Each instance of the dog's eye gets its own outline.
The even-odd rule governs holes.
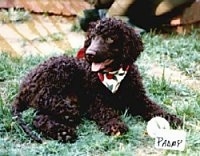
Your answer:
[[[110,44],[114,42],[115,41],[111,38],[109,37],[105,39],[106,43]]]

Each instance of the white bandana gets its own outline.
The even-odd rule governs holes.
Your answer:
[[[125,77],[129,68],[129,66],[126,66],[128,67],[124,70],[125,69],[121,68],[119,70],[106,73],[98,73],[99,78],[104,85],[113,93],[115,93],[118,89],[122,81]]]

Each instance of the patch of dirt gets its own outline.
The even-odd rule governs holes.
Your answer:
[[[185,85],[186,86],[196,91],[199,91],[200,85],[200,81],[195,79],[196,78],[192,78],[183,74],[181,71],[174,67],[171,68],[167,67],[163,68],[163,67],[157,64],[152,64],[149,66],[149,70],[147,72],[148,75],[157,77],[158,78],[162,78],[163,74],[164,71],[164,75],[165,79],[170,80],[170,82],[174,83],[175,84],[180,84],[180,83]]]

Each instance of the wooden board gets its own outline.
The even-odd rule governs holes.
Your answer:
[[[37,13],[48,13],[58,15],[71,16],[75,16],[80,12],[85,9],[87,9],[91,8],[91,5],[83,0],[0,0],[0,8],[9,8],[13,7],[18,8],[23,8],[29,11]]]

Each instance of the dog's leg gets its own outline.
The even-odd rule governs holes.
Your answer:
[[[65,142],[65,141],[74,139],[76,135],[75,129],[76,127],[80,122],[80,116],[78,103],[76,95],[71,93],[72,94],[64,95],[64,93],[56,94],[57,93],[55,90],[53,91],[49,88],[42,88],[44,89],[40,90],[32,102],[31,105],[37,109],[39,113],[38,114],[34,120],[34,124],[36,128],[37,128],[46,135],[55,139],[61,140]]]
[[[176,116],[169,113],[162,109],[159,105],[154,102],[147,96],[146,95],[145,90],[144,90],[142,85],[139,87],[134,87],[133,91],[134,95],[131,97],[135,97],[135,101],[131,104],[129,106],[129,112],[132,114],[136,115],[140,115],[147,121],[156,116],[160,116],[164,118],[169,121],[172,126],[175,126],[182,125],[182,120],[177,117]],[[134,94],[137,93],[137,95]],[[138,82],[137,84],[139,84]]]
[[[170,122],[171,125],[182,125],[182,120],[177,117],[176,116],[169,113],[164,110],[157,104],[148,97],[145,90],[142,82],[142,78],[136,66],[133,66],[131,72],[129,76],[130,76],[127,84],[127,88],[125,88],[124,92],[126,92],[126,90],[129,90],[128,94],[130,95],[123,97],[124,99],[124,101],[129,101],[126,103],[129,103],[128,108],[129,106],[129,112],[134,115],[140,115],[147,121],[156,116],[160,116],[163,117]],[[137,78],[136,76],[137,74]]]
[[[120,117],[119,113],[112,108],[105,104],[101,98],[100,97],[96,97],[95,103],[92,105],[91,106],[89,110],[89,115],[90,119],[94,120],[99,127],[105,134],[112,135],[119,135],[125,133],[127,130],[128,132],[128,127],[124,124],[120,118]]]
[[[140,104],[143,103],[143,108],[144,108],[141,112],[141,114],[144,118],[145,120],[149,120],[154,117],[156,116],[160,116],[164,118],[168,121],[169,121],[170,125],[175,126],[183,125],[182,124],[182,120],[180,119],[175,115],[173,115],[165,111],[157,104],[149,99],[148,97],[144,96],[143,97],[143,98],[139,100],[141,102],[139,102]]]
[[[54,116],[49,115],[45,114],[47,115],[38,112],[33,121],[33,125],[41,132],[46,136],[60,141],[62,142],[66,142],[68,141],[73,142],[77,138],[76,131],[76,125],[63,123],[59,121],[59,118]]]

